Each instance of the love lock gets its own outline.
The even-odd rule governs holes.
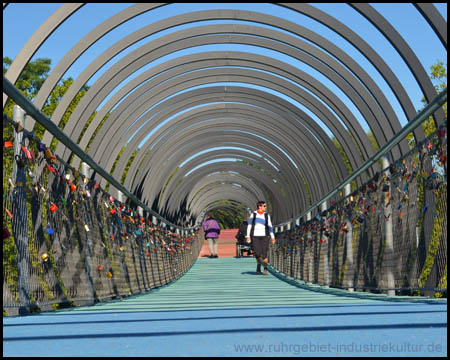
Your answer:
[[[24,159],[19,155],[15,155],[15,159],[16,163],[19,168],[24,168],[26,164],[25,163]]]

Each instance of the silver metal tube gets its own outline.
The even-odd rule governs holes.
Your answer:
[[[393,242],[392,213],[392,207],[390,199],[391,195],[391,187],[389,184],[389,188],[385,194],[384,205],[385,229],[385,252],[384,259],[386,271],[387,281],[387,288],[395,288],[394,271],[394,247]],[[383,155],[382,160],[384,170],[385,169],[389,168],[390,163],[387,157]],[[388,296],[395,296],[395,290],[388,290]],[[386,170],[384,175],[388,176],[390,171]]]
[[[353,278],[354,273],[353,256],[353,227],[350,216],[346,215],[345,221],[347,230],[346,237],[346,264],[347,268],[346,273],[346,286],[348,286],[348,291],[353,293],[354,289],[353,287],[354,283]],[[349,196],[351,193],[351,183],[345,184],[345,196]]]

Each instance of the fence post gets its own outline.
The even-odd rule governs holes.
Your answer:
[[[388,296],[395,296],[395,283],[393,270],[394,264],[394,252],[393,241],[392,216],[392,208],[390,199],[391,195],[391,187],[389,183],[389,188],[386,192],[384,202],[385,233],[385,245],[384,260],[386,271],[387,283],[387,287],[392,290],[387,291]],[[383,155],[382,159],[382,163],[383,169],[387,169],[384,174],[387,176],[389,175],[389,167],[390,163],[388,157]]]
[[[119,190],[117,190],[117,200],[121,203],[123,203],[123,193]]]
[[[346,279],[346,286],[348,286],[348,292],[354,292],[353,283],[353,276],[354,272],[353,261],[353,248],[352,231],[353,225],[352,227],[351,216],[346,215],[345,220],[347,227],[348,231],[346,235],[346,262],[347,266]],[[349,196],[351,193],[351,183],[345,184],[345,196]]]
[[[324,286],[325,288],[329,288],[329,273],[328,254],[328,250],[329,248],[328,243],[329,239],[322,244],[324,244],[323,248],[324,254]],[[327,201],[326,201],[321,204],[321,212],[322,212],[326,211],[328,207],[327,205]]]
[[[308,254],[308,273],[307,284],[312,284],[313,272],[313,262],[312,247],[313,249],[312,242],[312,238],[311,233],[309,230],[307,233]],[[312,215],[310,211],[306,216],[307,222],[311,220]]]
[[[21,147],[23,142],[23,131],[15,128],[14,131],[14,149],[13,172],[12,176],[15,186],[12,192],[12,230],[17,252],[18,282],[19,304],[18,315],[25,315],[30,313],[29,264],[30,259],[28,247],[27,203],[25,190],[26,186],[26,174],[24,166],[19,166],[17,159],[24,165]],[[13,120],[23,129],[25,126],[25,111],[17,105],[13,105]]]
[[[81,172],[85,177],[89,179],[90,177],[90,171],[91,169],[89,165],[84,162],[81,162]]]

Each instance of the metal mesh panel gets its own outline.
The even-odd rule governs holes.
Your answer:
[[[198,256],[202,245],[196,234],[189,236],[178,236],[151,224],[149,219],[138,216],[126,206],[113,199],[97,185],[81,178],[76,171],[57,159],[49,157],[38,149],[39,142],[23,130],[26,135],[19,145],[33,151],[33,158],[24,163],[25,156],[14,158],[14,149],[8,146],[3,152],[3,305],[8,314],[16,314],[25,311],[45,310],[58,306],[87,304],[144,292],[177,279],[190,267]],[[4,132],[4,143],[9,140],[16,145],[17,139],[13,140],[12,128]],[[18,168],[17,176],[13,171]]]
[[[289,276],[309,282],[330,286],[379,292],[395,289],[397,294],[409,295],[446,296],[447,282],[447,191],[446,165],[447,143],[446,127],[442,127],[414,148],[411,152],[391,164],[389,168],[377,175],[355,191],[349,196],[320,214],[315,218],[292,229],[277,234],[277,243],[269,249],[269,261],[275,268]],[[388,259],[386,241],[386,222],[391,222],[393,239],[392,260]],[[394,279],[393,286],[389,286],[388,279],[391,273]],[[351,233],[351,250],[347,238]]]

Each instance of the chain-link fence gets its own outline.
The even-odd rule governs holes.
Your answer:
[[[269,261],[273,267],[293,278],[326,286],[377,292],[388,292],[392,295],[421,295],[441,297],[447,297],[447,131],[446,124],[418,145],[407,155],[393,163],[347,197],[319,214],[313,219],[295,226],[291,229],[277,234],[277,243],[270,248]],[[389,235],[392,239],[393,249],[385,242]]]
[[[17,125],[13,126],[4,115],[3,184],[3,310],[12,315],[67,306],[87,304],[144,292],[168,283],[178,278],[190,268],[197,258],[202,245],[196,233],[190,235],[173,233],[166,229],[155,225],[147,218],[112,197],[92,181],[83,177],[74,169],[53,155],[51,151],[34,136]]]

